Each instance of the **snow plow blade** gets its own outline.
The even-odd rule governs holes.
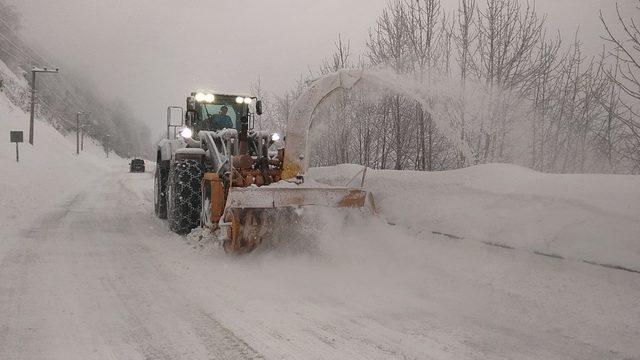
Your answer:
[[[349,208],[364,208],[368,201],[373,212],[375,207],[371,194],[361,189],[345,188],[312,188],[306,187],[284,188],[256,187],[245,187],[229,189],[224,215],[224,220],[220,225],[226,227],[226,238],[224,242],[224,248],[227,253],[240,254],[251,252],[258,246],[266,236],[272,224],[269,223],[267,215],[272,210],[280,208],[292,208],[304,206],[315,206]]]
[[[365,205],[368,193],[362,189],[344,188],[289,188],[250,187],[246,188],[232,188],[229,192],[227,200],[227,208],[263,208],[295,207],[312,205],[316,206],[358,208],[364,207]]]

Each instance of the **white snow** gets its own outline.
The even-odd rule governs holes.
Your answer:
[[[388,221],[410,229],[413,234],[426,236],[432,231],[449,234],[471,240],[501,244],[517,248],[570,258],[626,267],[640,271],[640,176],[606,175],[560,175],[539,173],[519,166],[504,164],[489,164],[453,171],[438,172],[384,171],[368,170],[365,187],[373,193],[382,215]],[[354,165],[344,165],[336,167],[311,169],[310,174],[318,181],[334,185],[343,184],[363,167]]]
[[[85,137],[84,150],[78,157],[76,153],[76,142],[75,133],[69,134],[66,138],[48,124],[36,118],[34,134],[34,147],[28,143],[28,129],[29,115],[13,104],[0,92],[0,131],[4,140],[0,153],[0,165],[2,172],[0,179],[1,194],[0,199],[0,219],[2,223],[12,225],[0,227],[0,237],[8,232],[31,224],[40,215],[49,211],[56,205],[85,186],[89,184],[97,177],[101,176],[113,166],[123,164],[124,160],[111,153],[109,160],[99,144],[95,144],[90,138]],[[15,143],[9,143],[9,131],[23,131],[24,143],[19,144],[20,163],[16,162]]]
[[[0,95],[0,128],[7,142],[0,151],[0,359],[374,359],[632,359],[640,357],[640,274],[586,264],[583,259],[637,269],[639,262],[640,179],[632,176],[568,175],[540,174],[517,166],[494,164],[441,173],[368,171],[364,187],[374,192],[381,214],[370,218],[355,210],[305,209],[301,219],[281,217],[274,225],[274,239],[245,257],[230,257],[214,246],[205,250],[168,231],[167,224],[153,216],[153,175],[128,173],[127,162],[112,155],[107,161],[101,147],[85,143],[86,151],[76,157],[74,133],[66,138],[42,122],[36,122],[36,146],[21,144],[21,163],[15,164],[13,144],[8,144],[8,130],[26,129],[28,116]],[[343,187],[362,168],[354,165],[309,170],[315,181]],[[564,260],[536,255],[533,251],[565,256]],[[464,240],[433,235],[432,231],[457,235]],[[516,250],[484,245],[483,241],[507,245]]]
[[[280,180],[265,187],[267,188],[329,188],[329,185],[318,182],[311,178],[305,178],[303,183],[298,183],[298,179],[284,180]]]

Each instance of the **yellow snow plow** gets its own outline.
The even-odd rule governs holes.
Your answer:
[[[294,105],[287,123],[284,147],[270,152],[279,135],[252,130],[253,113],[250,104],[255,104],[255,113],[261,115],[262,101],[250,96],[202,93],[193,93],[187,100],[187,108],[183,124],[171,124],[170,113],[175,107],[168,108],[167,138],[159,143],[155,185],[156,215],[169,218],[169,227],[177,233],[186,234],[199,225],[208,228],[223,241],[226,252],[238,254],[249,252],[256,248],[270,231],[271,225],[269,215],[275,209],[316,206],[352,208],[374,207],[372,196],[361,187],[328,187],[306,179],[309,158],[308,137],[315,109],[325,98],[338,89],[348,89],[358,82],[359,76],[341,71],[316,80]],[[171,139],[169,130],[171,126],[181,131]]]

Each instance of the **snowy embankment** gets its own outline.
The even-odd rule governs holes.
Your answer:
[[[452,171],[436,172],[384,171],[368,170],[365,187],[373,192],[382,217],[389,222],[409,229],[413,234],[426,237],[439,233],[449,234],[451,239],[462,238],[466,241],[475,241],[539,253],[551,256],[640,270],[640,176],[600,175],[571,175],[545,174],[514,165],[490,164]],[[354,165],[343,165],[334,167],[311,169],[310,174],[315,180],[333,185],[348,183],[362,167]],[[360,183],[358,177],[353,183]]]
[[[119,166],[125,169],[126,161],[112,154],[108,160],[100,145],[85,137],[84,150],[78,157],[76,153],[76,141],[75,134],[64,136],[48,124],[40,120],[35,121],[34,146],[28,144],[28,127],[29,115],[9,101],[4,93],[0,93],[0,132],[4,140],[0,150],[0,166],[2,170],[0,177],[0,223],[0,238],[5,239],[12,233],[24,229],[40,216],[59,204],[72,200],[72,195],[88,186],[113,166]],[[25,143],[19,143],[20,163],[16,162],[16,154],[15,143],[9,143],[9,131],[23,131]]]

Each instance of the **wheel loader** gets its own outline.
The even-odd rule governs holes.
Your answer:
[[[186,99],[186,112],[182,107],[172,106],[167,109],[167,137],[158,143],[154,188],[155,214],[161,218],[167,218],[171,230],[179,234],[186,234],[198,226],[207,228],[222,241],[225,251],[229,253],[240,254],[252,251],[270,234],[270,214],[278,214],[278,209],[292,209],[308,206],[344,207],[361,208],[367,205],[373,207],[373,197],[361,188],[317,186],[305,180],[309,157],[308,136],[315,109],[330,93],[341,88],[350,88],[358,79],[357,75],[341,72],[316,80],[293,106],[284,138],[279,140],[279,135],[256,130],[254,126],[255,115],[262,115],[262,101],[248,94],[230,94],[207,92],[194,92]],[[181,123],[173,124],[171,120],[176,111],[180,113]],[[274,147],[280,140],[284,140],[284,147]],[[216,126],[221,118],[226,125],[222,127]]]

